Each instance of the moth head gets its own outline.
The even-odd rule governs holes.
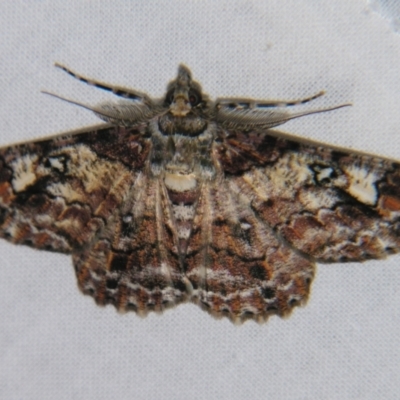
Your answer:
[[[189,114],[193,110],[202,107],[204,103],[201,88],[199,84],[192,80],[191,72],[185,65],[181,64],[178,69],[178,73],[176,79],[169,83],[167,89],[167,93],[165,97],[165,104],[169,107],[169,111],[173,116],[180,117],[184,117]]]

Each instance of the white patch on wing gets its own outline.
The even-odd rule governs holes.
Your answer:
[[[35,155],[30,155],[28,154],[16,159],[12,162],[10,164],[14,171],[14,177],[12,181],[12,184],[15,192],[20,192],[24,190],[35,182],[37,178],[35,172],[35,164],[39,158]]]
[[[348,166],[350,167],[345,168],[345,172],[349,180],[349,186],[345,189],[348,193],[359,201],[365,204],[370,205],[375,205],[378,198],[378,195],[375,183],[379,178],[374,172],[366,170],[365,168],[361,168],[353,166]]]
[[[168,265],[164,262],[162,262],[160,268],[160,272],[159,270],[160,275],[169,276],[170,276],[170,271]]]
[[[231,282],[242,283],[245,279],[241,276],[233,275],[228,272],[230,271],[222,270],[213,270],[210,268],[206,268],[204,271],[204,267],[200,266],[192,269],[187,275],[189,277],[198,277],[203,278],[205,273],[207,280],[213,280],[221,282]]]
[[[322,208],[329,208],[333,206],[337,200],[336,196],[328,188],[325,192],[310,190],[302,190],[299,194],[299,198],[304,205],[307,210],[317,211]]]
[[[54,196],[59,196],[65,199],[69,202],[77,201],[81,201],[81,202],[85,201],[85,197],[80,193],[76,192],[73,188],[69,183],[54,183],[47,186],[47,192]]]
[[[65,167],[63,163],[61,162],[59,157],[49,157],[48,160],[51,166],[51,168],[58,170],[60,172],[64,172]]]
[[[321,182],[322,180],[331,178],[331,176],[334,170],[330,167],[326,167],[317,172],[316,177],[317,181]]]
[[[242,230],[246,230],[245,231],[250,229],[253,226],[245,222],[244,222],[240,224]]]

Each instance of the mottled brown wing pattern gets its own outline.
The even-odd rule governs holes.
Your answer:
[[[188,299],[187,279],[183,277],[181,264],[172,234],[172,223],[167,200],[164,196],[160,180],[152,178],[144,173],[139,173],[137,179],[130,183],[124,203],[114,211],[113,215],[108,221],[107,226],[98,236],[98,240],[91,246],[72,255],[78,279],[79,286],[84,293],[93,296],[99,305],[112,304],[120,311],[133,310],[144,316],[150,311],[161,311]]]
[[[314,263],[300,255],[276,237],[274,233],[264,221],[258,217],[240,193],[232,191],[226,179],[221,179],[213,184],[202,189],[186,258],[186,274],[193,286],[193,300],[215,316],[229,316],[235,323],[251,318],[260,322],[264,321],[272,314],[287,316],[295,305],[304,304],[308,297],[311,282],[314,275]]]
[[[67,253],[71,253],[91,243],[99,231],[103,230],[109,217],[121,202],[127,189],[125,182],[132,179],[131,168],[143,168],[149,148],[145,141],[141,140],[138,131],[104,125],[72,134],[62,135],[54,138],[11,146],[0,150],[0,236],[14,243],[28,245],[37,248]]]
[[[349,106],[344,104],[328,108],[291,112],[291,106],[301,106],[320,97],[324,92],[296,100],[259,100],[228,98],[211,101],[184,65],[179,65],[177,77],[169,83],[164,98],[154,99],[135,89],[126,89],[90,79],[57,64],[63,70],[75,78],[124,98],[122,102],[92,106],[65,99],[92,111],[108,124],[44,140],[7,147],[0,150],[0,236],[14,243],[72,254],[79,288],[102,305],[111,304],[121,311],[133,310],[144,316],[149,311],[159,311],[187,300],[195,302],[216,316],[227,316],[238,323],[249,318],[262,322],[272,314],[287,316],[294,307],[306,303],[315,271],[315,262],[356,261],[382,257],[400,250],[400,165],[393,161],[305,141],[270,129],[292,119]]]
[[[72,254],[80,289],[95,298],[96,302],[103,305],[110,303],[122,311],[131,309],[143,314],[150,310],[161,310],[186,299],[186,291],[177,254],[171,256],[167,249],[174,247],[164,225],[170,223],[165,195],[163,199],[159,179],[149,179],[145,166],[150,149],[149,142],[139,130],[105,126],[86,130],[82,133],[63,135],[52,139],[12,146],[1,150],[0,191],[0,203],[1,217],[0,236],[14,243],[29,245],[36,248]]]
[[[250,132],[220,131],[221,141],[216,150],[223,169],[226,171],[230,189],[233,193],[239,193],[259,218],[274,230],[275,235],[306,256],[319,261],[360,261],[373,258],[382,258],[400,250],[400,165],[393,161],[340,149],[336,149],[320,144],[295,141],[287,135],[278,132],[248,131]]]

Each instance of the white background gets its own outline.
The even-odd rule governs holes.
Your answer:
[[[291,121],[282,129],[297,135],[400,159],[400,37],[388,22],[361,0],[177,1],[162,1],[2,0],[0,18],[0,139],[2,145],[95,124],[99,121],[91,113],[40,93],[44,89],[93,104],[107,95],[74,80],[51,65],[55,61],[62,62],[82,73],[98,79],[143,90],[154,96],[161,96],[168,81],[174,77],[179,63],[185,62],[210,96],[242,96],[260,98],[298,98],[325,89],[328,95],[314,103],[316,107],[352,102],[353,107]],[[98,308],[91,298],[79,294],[70,257],[10,245],[2,240],[0,244],[0,399],[119,399],[396,399],[400,391],[400,279],[399,256],[366,263],[319,265],[308,306],[296,310],[287,321],[273,316],[265,326],[250,322],[238,327],[225,320],[215,320],[195,305],[185,304],[163,314],[142,319],[132,313],[120,316],[112,307]]]

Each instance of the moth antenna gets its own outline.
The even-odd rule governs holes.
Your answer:
[[[254,126],[263,127],[267,129],[283,124],[293,119],[299,118],[304,116],[331,111],[353,105],[349,103],[339,105],[326,108],[302,111],[297,113],[289,113],[285,110],[259,110],[255,109],[235,110],[236,109],[231,110],[225,107],[219,107],[217,118],[226,126],[233,127],[243,126],[241,127]]]
[[[346,107],[352,106],[352,103],[347,103],[343,104],[326,108],[311,110],[297,113],[292,115],[289,119],[299,118],[300,117],[308,115],[320,113],[327,112],[335,110]]]
[[[255,107],[262,107],[266,106],[267,107],[271,106],[282,107],[288,107],[300,105],[305,104],[325,95],[326,91],[325,90],[321,90],[321,91],[311,96],[294,100],[284,100],[273,102],[257,103],[256,101]]]
[[[66,98],[56,94],[46,91],[42,90],[41,93],[51,96],[71,104],[84,108],[93,112],[96,114],[103,116],[107,118],[114,118],[115,116],[110,115],[96,108],[90,106],[83,103],[78,102],[74,100]]]
[[[304,98],[292,100],[268,100],[264,101],[260,100],[245,99],[235,98],[227,98],[217,99],[216,104],[217,107],[222,107],[227,105],[232,107],[236,105],[237,107],[244,108],[253,108],[257,109],[281,107],[287,107],[300,105],[305,104],[314,100],[326,94],[325,89],[315,94]]]
[[[126,99],[147,101],[149,100],[147,95],[139,92],[121,87],[108,84],[103,82],[88,78],[82,75],[77,73],[65,66],[59,63],[55,62],[54,65],[55,67],[59,68],[74,78],[91,86],[104,90],[111,92],[115,95]]]

